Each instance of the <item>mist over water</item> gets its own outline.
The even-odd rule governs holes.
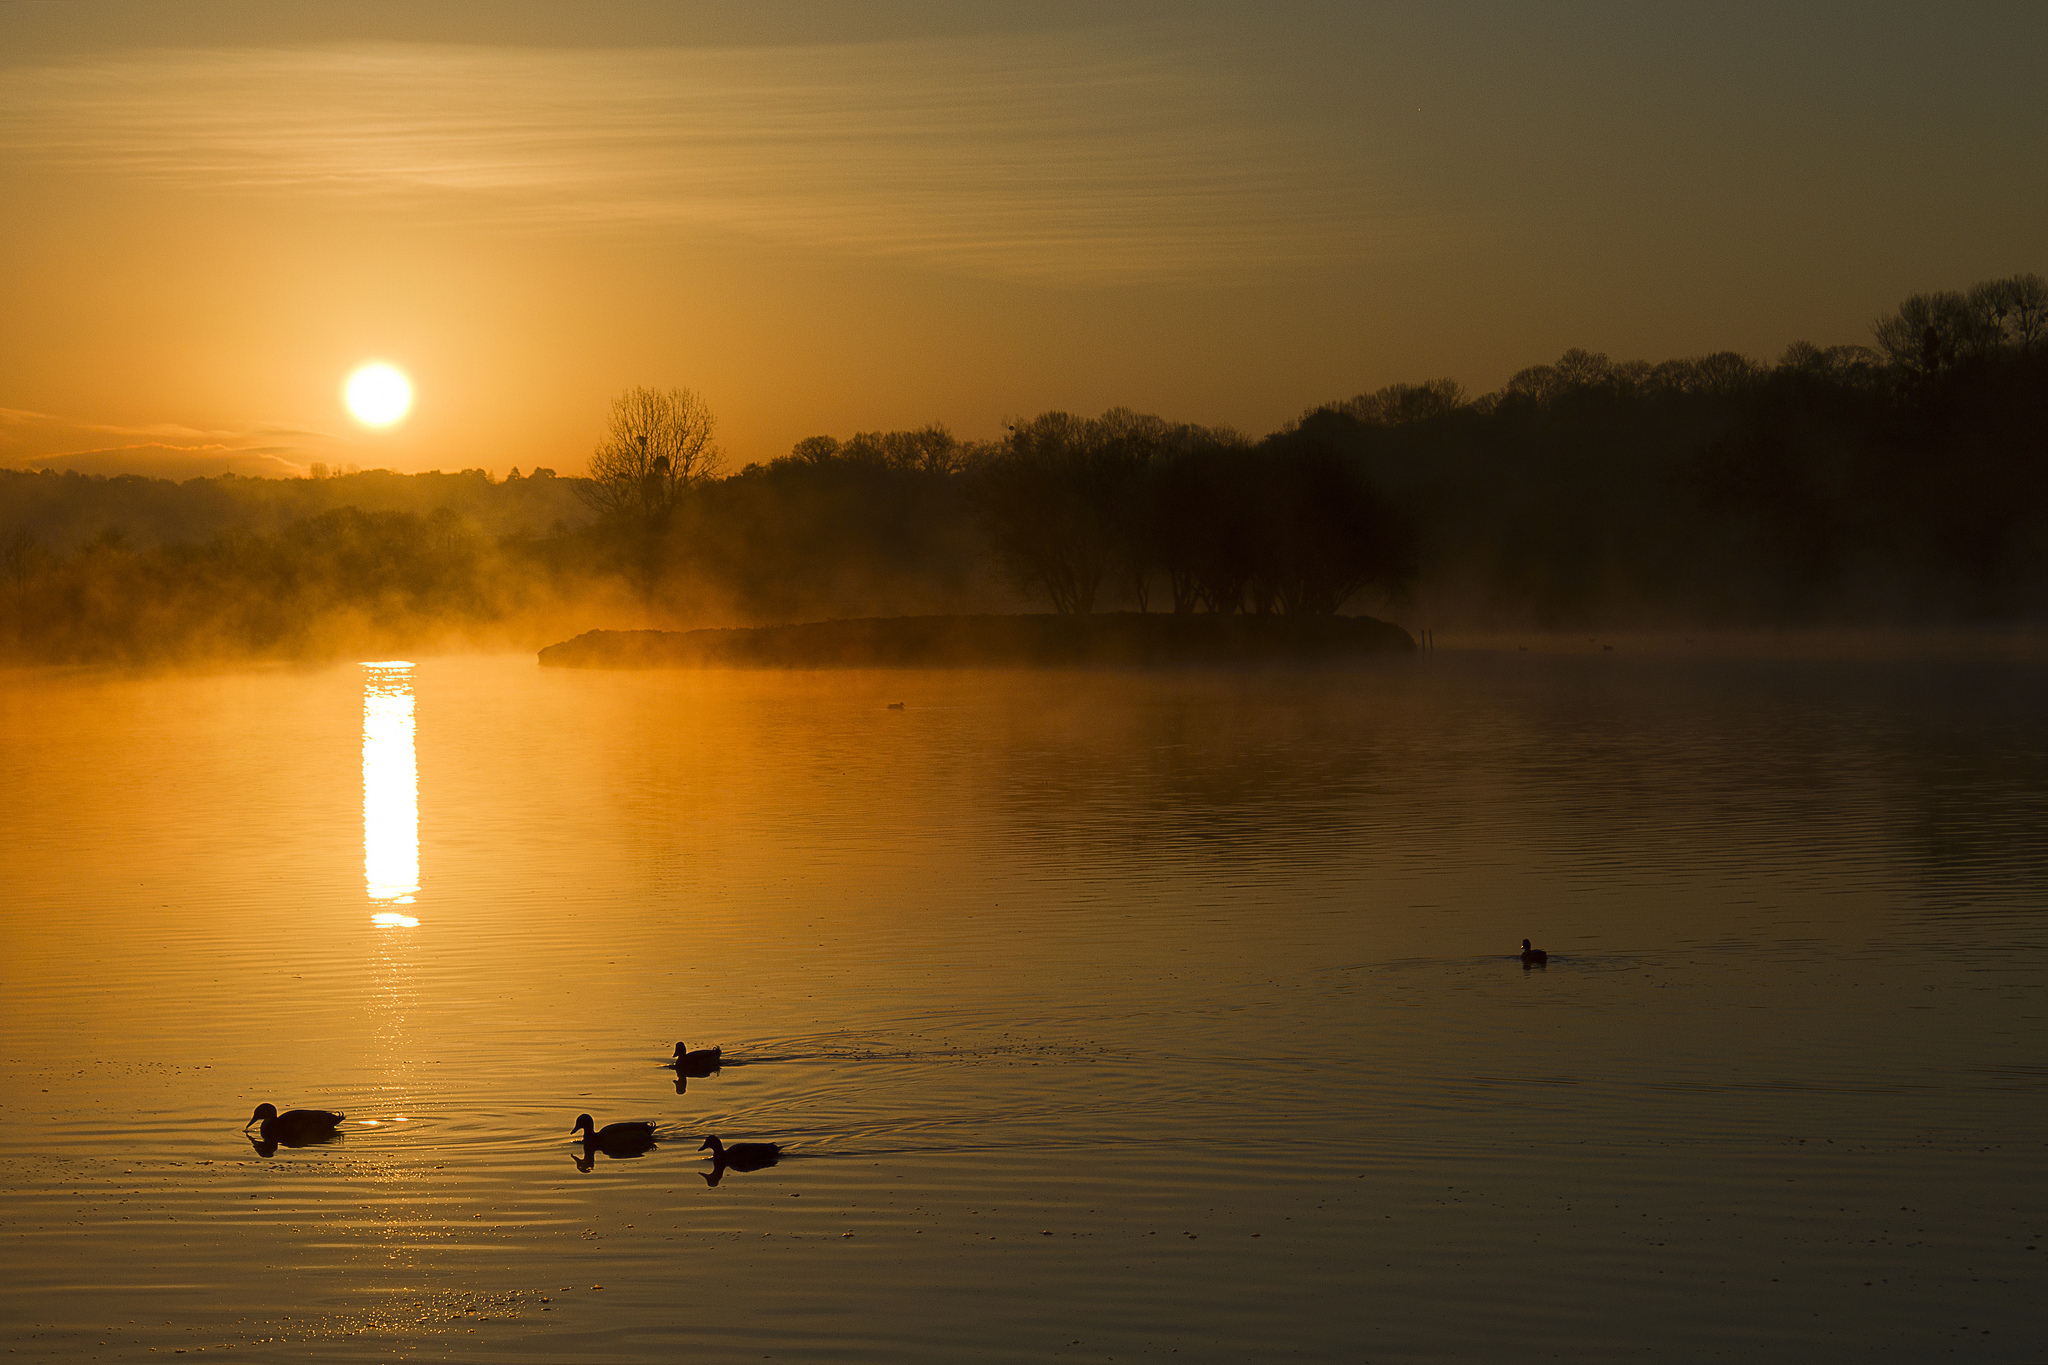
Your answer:
[[[236,1358],[1029,1360],[1170,1355],[1186,1360],[2027,1359],[2041,1354],[2048,1073],[2047,738],[2040,663],[1445,653],[1341,670],[1213,672],[611,672],[536,668],[530,658],[434,658],[147,677],[37,670],[0,678],[0,817],[10,834],[0,961],[4,1315],[10,1347],[75,1359],[232,1348]],[[261,1155],[239,1128],[259,1101],[347,1111],[339,1140]],[[660,1124],[654,1151],[617,1160],[567,1139],[575,1114]],[[783,1142],[781,1164],[708,1182],[699,1140]],[[683,1081],[661,1065],[677,1041],[726,1049],[722,1070]],[[1553,955],[1538,969],[1513,959],[1525,934]]]

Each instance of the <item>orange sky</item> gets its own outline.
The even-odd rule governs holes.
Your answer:
[[[2048,125],[2035,64],[2048,45],[2048,8],[1979,4],[1961,18],[1913,5],[1657,7],[1583,6],[1545,18],[1522,6],[1190,3],[873,6],[680,4],[343,5],[311,18],[257,3],[5,5],[0,22],[0,463],[168,473],[297,473],[313,460],[395,468],[581,468],[612,394],[634,384],[693,386],[712,404],[731,466],[784,453],[799,437],[945,421],[963,436],[991,436],[1006,415],[1123,405],[1262,433],[1318,401],[1448,373],[1479,392],[1574,345],[1650,360],[1732,347],[1768,360],[1793,340],[1866,341],[1869,321],[1903,294],[2043,267]],[[407,370],[419,395],[409,420],[381,434],[352,423],[339,399],[347,371],[373,357]]]

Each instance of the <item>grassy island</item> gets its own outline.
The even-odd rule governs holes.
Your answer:
[[[540,650],[539,662],[548,666],[606,668],[722,666],[784,668],[1118,666],[1326,662],[1416,649],[1414,640],[1400,626],[1363,616],[1119,613],[1114,614],[927,616],[833,620],[793,625],[680,632],[595,630]]]

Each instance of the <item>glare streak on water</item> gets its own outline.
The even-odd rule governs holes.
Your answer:
[[[0,682],[0,815],[10,833],[0,991],[7,1205],[0,1250],[10,1347],[66,1355],[231,1347],[242,1358],[1029,1360],[1175,1353],[1184,1360],[2017,1359],[2040,1354],[2048,1036],[2048,729],[2029,668],[1442,656],[1357,671],[1260,674],[582,673],[485,658],[150,678],[25,674]],[[239,1127],[259,1100],[346,1110],[338,1141],[263,1155]],[[660,1124],[652,1153],[580,1163],[567,1123],[577,1112]],[[699,1138],[783,1141],[781,1165],[708,1183]],[[661,1063],[676,1040],[726,1046],[727,1066],[683,1085]],[[1525,933],[1554,954],[1528,970],[1510,956]]]
[[[412,904],[419,887],[418,820],[414,701],[410,683],[411,664],[403,662],[366,664],[363,709],[363,822],[366,889],[370,899],[383,905]],[[385,925],[406,926],[409,917],[386,909]]]

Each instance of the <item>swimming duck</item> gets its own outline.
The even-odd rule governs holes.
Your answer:
[[[698,1150],[710,1149],[716,1167],[730,1166],[741,1171],[755,1170],[775,1164],[781,1154],[780,1145],[772,1143],[738,1143],[726,1147],[716,1135],[706,1137]]]
[[[290,1110],[280,1114],[273,1104],[264,1103],[257,1106],[244,1130],[257,1125],[262,1140],[268,1142],[283,1142],[290,1145],[331,1136],[346,1116],[341,1113],[318,1110]]]
[[[678,1041],[675,1046],[673,1064],[680,1070],[687,1069],[702,1072],[720,1068],[721,1063],[721,1049],[717,1047],[694,1051],[689,1050],[684,1042]]]
[[[577,1116],[571,1132],[580,1132],[585,1147],[603,1150],[608,1154],[637,1153],[655,1144],[654,1124],[646,1122],[622,1122],[609,1124],[600,1129],[595,1127],[592,1117],[588,1113]]]
[[[1547,963],[1549,954],[1544,950],[1533,948],[1529,939],[1525,938],[1521,941],[1522,949],[1519,956],[1521,961],[1526,964],[1538,964]]]

